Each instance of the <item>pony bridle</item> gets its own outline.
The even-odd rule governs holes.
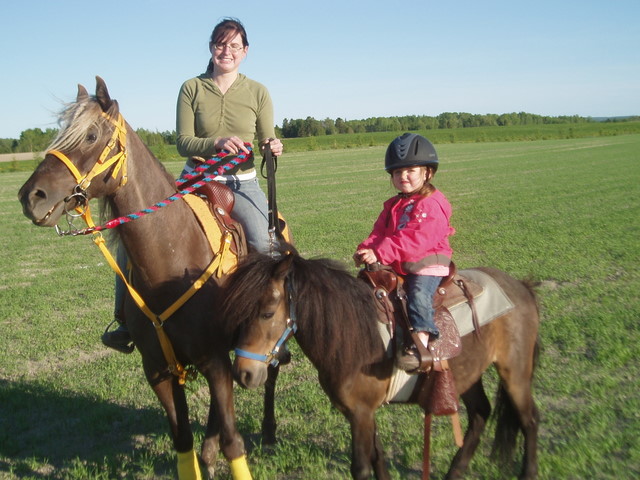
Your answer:
[[[102,111],[102,115],[115,127],[113,133],[93,167],[86,175],[82,175],[77,168],[65,154],[57,150],[50,150],[46,153],[54,156],[65,164],[73,176],[77,183],[73,190],[72,194],[64,199],[64,205],[69,231],[64,231],[56,224],[55,229],[59,236],[67,235],[74,231],[73,221],[79,217],[85,218],[89,215],[87,191],[93,179],[108,169],[112,168],[111,176],[115,179],[121,170],[122,174],[119,186],[123,186],[127,183],[126,161],[127,157],[126,142],[126,124],[121,114],[114,118]],[[73,201],[73,210],[67,206]],[[112,154],[115,149],[116,153]]]
[[[235,349],[235,353],[236,357],[242,357],[271,365],[275,367],[279,364],[279,360],[278,355],[281,349],[286,343],[297,331],[297,325],[295,309],[293,298],[293,288],[291,279],[287,278],[285,281],[289,306],[289,316],[287,320],[285,328],[283,332],[272,350],[266,354],[258,354],[238,348]]]

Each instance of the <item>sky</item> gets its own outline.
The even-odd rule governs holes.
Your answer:
[[[640,0],[538,0],[534,2],[507,0],[367,0],[227,1],[109,0],[22,0],[3,3],[0,36],[0,138],[18,138],[23,130],[57,128],[57,115],[66,103],[75,100],[78,83],[95,92],[95,75],[102,77],[131,127],[163,132],[175,130],[175,105],[181,83],[203,72],[209,60],[208,42],[213,27],[224,17],[239,17],[247,31],[250,48],[239,72],[267,86],[274,102],[275,124],[281,126],[284,118],[349,119],[413,115],[436,116],[444,112],[466,112],[475,114],[525,112],[542,115],[618,116],[640,115]]]

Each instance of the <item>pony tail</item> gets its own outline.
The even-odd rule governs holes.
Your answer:
[[[520,428],[520,424],[517,412],[505,388],[504,384],[500,382],[496,398],[496,404],[494,409],[493,416],[496,422],[496,428],[493,446],[491,452],[491,458],[499,463],[503,465],[507,465],[512,461],[517,443],[517,434]]]
[[[210,59],[207,66],[206,71],[207,74],[210,75],[213,73],[213,63],[211,59]]]

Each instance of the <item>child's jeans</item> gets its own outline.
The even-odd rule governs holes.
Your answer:
[[[408,274],[405,279],[405,288],[407,295],[407,307],[409,320],[414,330],[428,332],[437,338],[439,335],[439,331],[434,322],[433,297],[443,277],[433,276]]]

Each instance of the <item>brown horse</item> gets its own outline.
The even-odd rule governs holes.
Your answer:
[[[288,338],[288,332],[297,330],[295,337],[301,349],[318,371],[320,384],[335,407],[343,413],[350,423],[352,435],[352,476],[356,479],[368,479],[374,472],[376,479],[389,479],[374,417],[375,410],[382,404],[390,382],[394,359],[387,354],[376,325],[378,315],[371,290],[365,282],[354,277],[338,264],[327,260],[307,260],[292,252],[279,260],[266,256],[249,256],[227,281],[224,310],[229,328],[236,328],[237,345],[234,372],[236,380],[247,388],[259,387],[267,378],[267,360],[261,362],[262,352],[272,352],[273,347]],[[537,440],[538,414],[531,392],[532,377],[538,350],[538,311],[535,296],[530,286],[496,269],[478,268],[498,282],[515,307],[511,311],[482,326],[480,337],[470,333],[462,337],[462,354],[449,360],[458,392],[467,408],[469,422],[463,445],[453,459],[446,478],[460,478],[469,465],[492,408],[482,386],[482,374],[493,363],[500,377],[497,431],[494,446],[507,458],[512,457],[518,428],[524,434],[524,456],[520,478],[531,479],[537,476]]]
[[[96,96],[89,96],[85,88],[79,85],[77,99],[60,115],[62,129],[44,159],[18,193],[25,215],[38,226],[55,226],[62,215],[84,205],[92,198],[98,198],[116,217],[137,212],[177,193],[175,181],[121,116],[117,102],[111,99],[103,79],[97,77]],[[251,478],[246,466],[244,443],[236,425],[232,394],[233,380],[229,356],[230,342],[223,332],[218,306],[222,282],[213,275],[162,326],[180,364],[194,366],[208,383],[210,394],[209,414],[201,455],[212,477],[219,448],[231,464],[234,478]],[[143,218],[123,224],[117,230],[132,265],[132,284],[152,312],[163,312],[198,280],[218,253],[213,251],[194,213],[184,201],[176,201]],[[167,413],[174,447],[178,454],[178,472],[181,479],[200,478],[200,471],[194,450],[184,387],[177,376],[171,373],[154,325],[133,302],[130,295],[125,302],[125,317],[132,337],[141,355],[146,378]],[[265,401],[265,426],[267,439],[274,439],[273,391]],[[271,369],[273,383],[278,370]]]

